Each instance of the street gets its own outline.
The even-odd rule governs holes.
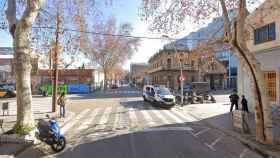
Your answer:
[[[67,147],[63,152],[55,154],[49,147],[44,144],[40,144],[29,148],[17,157],[41,157],[45,156],[52,157],[94,157],[107,158],[111,157],[118,158],[153,158],[157,157],[164,158],[171,158],[169,157],[180,158],[186,157],[195,158],[216,158],[220,157],[227,158],[257,158],[261,156],[250,150],[238,141],[228,136],[217,130],[204,125],[202,121],[197,120],[179,107],[176,106],[170,110],[156,108],[149,103],[143,101],[141,95],[141,91],[130,87],[123,87],[116,89],[103,92],[96,92],[90,95],[70,95],[67,108],[68,116],[63,122],[61,130],[66,136],[67,140]]]

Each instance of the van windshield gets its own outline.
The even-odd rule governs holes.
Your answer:
[[[168,88],[159,88],[157,92],[158,94],[163,95],[171,95],[171,93]]]

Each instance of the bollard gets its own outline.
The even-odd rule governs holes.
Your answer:
[[[7,111],[7,115],[9,116],[9,102],[4,102],[3,104],[2,102],[2,107],[3,117],[5,115],[5,111]]]

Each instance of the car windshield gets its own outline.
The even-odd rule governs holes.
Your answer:
[[[158,94],[163,95],[171,95],[171,91],[170,93],[169,89],[165,88],[159,88],[157,92]]]

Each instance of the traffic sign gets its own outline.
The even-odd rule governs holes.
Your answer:
[[[180,81],[184,81],[185,80],[184,76],[180,76]]]

